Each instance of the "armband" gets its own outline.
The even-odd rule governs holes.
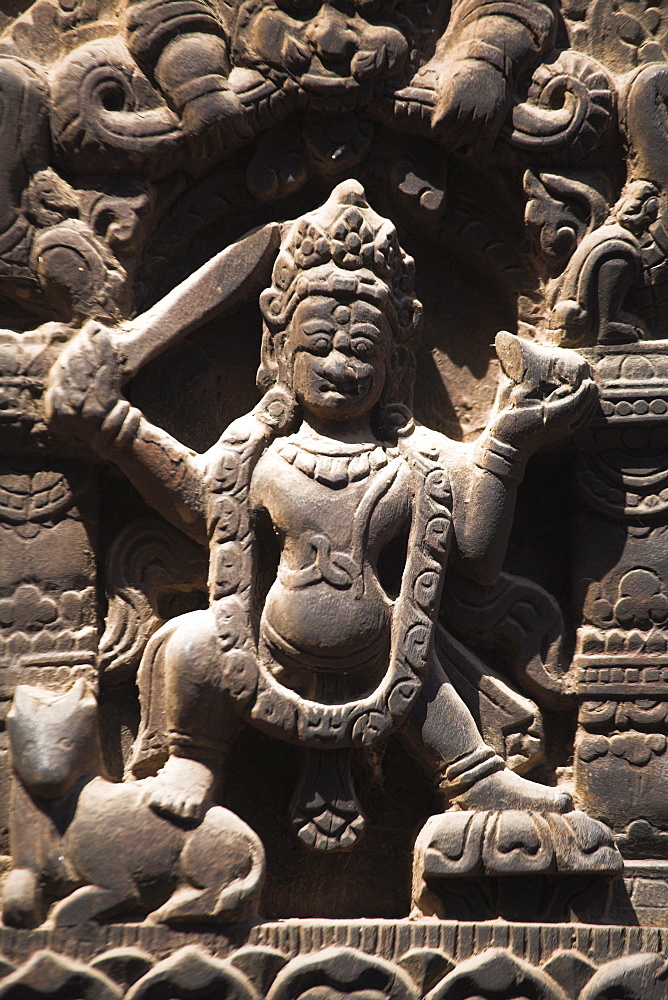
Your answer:
[[[521,452],[515,447],[496,438],[486,432],[476,444],[473,453],[473,460],[475,465],[504,479],[518,483],[523,479],[526,461]]]
[[[457,54],[460,58],[465,58],[483,61],[495,68],[506,78],[510,77],[512,73],[512,64],[501,49],[496,46],[482,40],[473,39],[458,47]]]

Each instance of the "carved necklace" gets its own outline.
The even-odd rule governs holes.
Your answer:
[[[362,480],[387,465],[389,460],[399,454],[396,448],[387,448],[369,443],[345,443],[319,437],[308,437],[300,438],[292,436],[275,441],[276,451],[285,461],[294,466],[306,475],[324,485],[335,487]]]

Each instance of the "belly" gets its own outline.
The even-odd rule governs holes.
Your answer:
[[[340,590],[323,581],[296,589],[285,587],[278,578],[267,595],[260,626],[261,635],[279,662],[288,661],[299,666],[328,671],[346,671],[372,662],[389,649],[391,622],[390,605],[370,570],[365,574],[364,587],[356,590],[352,587]]]

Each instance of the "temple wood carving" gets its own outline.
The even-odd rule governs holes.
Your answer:
[[[668,219],[668,9],[644,0],[434,0],[19,0],[0,9],[0,686],[0,997],[229,998],[280,1000],[666,1000],[668,903]]]

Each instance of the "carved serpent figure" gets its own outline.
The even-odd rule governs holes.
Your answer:
[[[474,446],[458,443],[414,423],[410,409],[421,307],[413,292],[413,260],[400,248],[394,226],[371,209],[357,181],[340,183],[323,207],[285,226],[270,285],[261,295],[264,334],[258,382],[265,395],[252,412],[232,423],[209,452],[198,456],[152,424],[121,396],[122,366],[108,330],[86,329],[69,345],[52,371],[49,405],[53,426],[73,430],[125,472],[151,504],[191,535],[209,541],[209,609],[177,617],[162,627],[147,644],[138,676],[143,713],[134,762],[151,741],[169,749],[164,767],[145,786],[152,807],[165,815],[196,822],[212,800],[228,746],[242,721],[309,749],[309,766],[293,816],[299,836],[309,846],[326,850],[353,847],[364,825],[347,770],[346,749],[396,736],[437,783],[446,810],[510,810],[559,816],[574,809],[569,793],[520,778],[485,742],[452,683],[450,664],[433,637],[447,566],[478,582],[493,583],[501,569],[524,465],[535,449],[566,434],[588,416],[596,397],[586,363],[574,352],[542,347],[499,333],[496,346],[504,373],[488,426]],[[582,816],[601,842],[606,828]]]

